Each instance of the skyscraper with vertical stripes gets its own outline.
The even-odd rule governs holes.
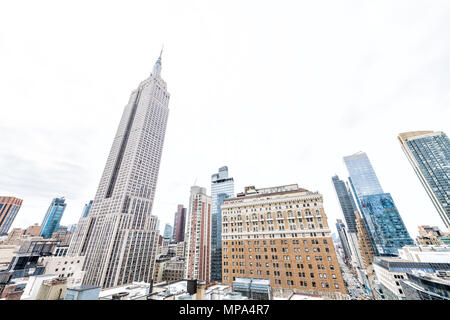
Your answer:
[[[186,257],[185,274],[185,279],[194,279],[210,281],[211,273],[211,197],[206,194],[206,189],[198,186],[192,186],[191,189],[187,220],[186,221],[185,240],[185,253]]]
[[[0,235],[8,233],[9,229],[15,218],[22,204],[23,200],[13,197],[0,196]]]
[[[446,227],[450,229],[450,140],[444,132],[422,131],[408,132],[399,134],[398,138],[407,157],[435,207],[442,219]]]
[[[161,54],[155,64],[152,73],[132,93],[123,113],[91,208],[85,222],[79,225],[80,230],[75,231],[79,239],[71,245],[68,254],[86,256],[84,267],[86,273],[83,284],[100,286],[106,288],[138,281],[149,282],[152,277],[159,232],[156,227],[157,219],[152,213],[154,199],[169,111],[168,106],[170,97],[166,83],[161,77]]]

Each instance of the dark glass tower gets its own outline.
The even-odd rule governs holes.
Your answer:
[[[177,243],[180,242],[184,242],[185,232],[186,208],[182,205],[178,205],[177,210],[175,214],[173,232],[173,241]]]

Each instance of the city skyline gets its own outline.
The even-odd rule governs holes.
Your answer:
[[[299,9],[318,10],[314,5],[301,5],[279,25],[272,31],[264,26],[260,32],[245,22],[251,13],[249,4],[241,13],[236,13],[236,24],[228,31],[225,19],[215,12],[223,6],[206,5],[203,11],[194,10],[190,14],[200,18],[178,36],[175,29],[159,27],[145,37],[147,41],[137,42],[138,50],[113,52],[118,44],[136,44],[135,37],[141,37],[149,30],[137,19],[123,32],[113,27],[113,19],[106,17],[106,26],[113,28],[103,42],[87,55],[71,49],[81,41],[77,32],[71,29],[59,48],[52,47],[52,36],[45,31],[51,25],[41,24],[34,30],[24,29],[5,16],[0,25],[14,27],[0,44],[1,67],[0,84],[6,89],[0,102],[12,109],[0,121],[0,128],[6,137],[1,141],[0,166],[7,171],[0,183],[0,195],[23,199],[22,207],[11,227],[27,227],[41,221],[51,199],[62,194],[66,196],[67,208],[61,224],[77,223],[86,202],[93,198],[114,132],[130,89],[151,70],[152,58],[164,42],[165,76],[174,95],[153,213],[161,220],[161,226],[173,222],[173,214],[178,204],[188,205],[189,189],[194,183],[207,189],[209,194],[210,173],[225,165],[232,168],[236,191],[253,184],[263,187],[295,183],[323,194],[328,220],[343,219],[330,179],[335,174],[347,180],[342,156],[362,150],[367,152],[385,189],[391,193],[411,236],[417,235],[417,226],[425,224],[444,227],[426,193],[411,169],[396,139],[398,133],[416,130],[450,131],[446,121],[450,116],[444,82],[450,80],[442,65],[448,64],[449,44],[439,42],[444,39],[450,7],[416,6],[407,12],[413,16],[427,10],[429,17],[414,24],[401,15],[400,5],[389,5],[398,24],[387,14],[381,16],[387,26],[378,30],[383,38],[357,17],[333,30],[322,28],[312,31],[323,19],[329,19],[330,26],[336,18],[329,13],[315,22]],[[158,8],[162,14],[146,24],[168,26],[173,19],[180,18],[187,6],[181,4],[170,16],[171,5]],[[102,29],[94,27],[94,16],[87,15],[87,26],[78,31],[90,44]],[[360,23],[367,35],[362,40],[360,31],[352,29],[351,35],[341,35],[352,23]],[[196,138],[200,135],[206,139],[205,148],[194,154],[187,152],[196,146]],[[370,4],[350,9],[348,19],[357,12],[369,17]],[[251,18],[255,22],[270,18],[267,6],[261,3],[262,13]],[[421,30],[422,37],[409,38],[406,29]],[[29,79],[24,96],[22,80],[27,74],[40,74]],[[180,164],[179,156],[188,153],[190,160]],[[330,3],[341,18],[346,11]],[[345,43],[345,50],[337,46],[333,36]],[[291,40],[296,33],[302,40],[302,45]],[[181,39],[188,34],[201,34],[198,38]],[[40,46],[31,38],[39,31]],[[202,36],[209,40],[209,46],[202,45]],[[351,41],[357,37],[363,44],[357,45]],[[203,30],[207,22],[211,25],[211,31]],[[272,14],[277,16],[282,10],[277,7]],[[55,17],[61,23],[62,31],[69,27]],[[190,42],[189,50],[179,50]],[[214,39],[217,32],[225,38]],[[94,4],[93,13],[101,9]],[[326,44],[315,42],[320,37]],[[293,21],[297,13],[301,21]],[[333,55],[325,54],[333,47]],[[267,48],[268,39],[274,48]]]

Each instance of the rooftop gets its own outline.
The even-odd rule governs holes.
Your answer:
[[[150,285],[149,283],[141,282],[133,282],[132,284],[128,284],[101,290],[99,295],[99,299],[112,299],[115,294],[125,297],[127,300],[131,300],[143,297],[143,296],[147,296],[149,291]]]
[[[80,285],[82,286],[72,287],[67,289],[67,290],[80,291],[84,291],[94,289],[101,288],[97,286],[87,285]]]

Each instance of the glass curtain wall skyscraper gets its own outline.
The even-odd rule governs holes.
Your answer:
[[[450,229],[450,141],[448,137],[444,132],[422,131],[408,132],[399,134],[398,138],[401,144],[402,148],[430,198],[432,202],[442,219],[446,227]]]
[[[374,171],[369,159],[365,152],[358,152],[356,154],[344,157],[344,161],[349,173],[351,179],[351,183],[355,189],[357,198],[359,198],[364,195],[368,195],[377,194],[383,193],[383,190]]]
[[[165,224],[165,226],[163,234],[163,238],[168,239],[172,239],[172,226],[169,224]]]
[[[61,219],[66,207],[65,198],[61,197],[62,198],[54,198],[51,203],[48,209],[41,225],[41,229],[40,236],[46,239],[51,238],[53,233],[58,231]]]
[[[228,166],[219,167],[219,172],[212,175],[211,178],[212,219],[211,238],[211,281],[222,281],[222,213],[221,207],[225,199],[234,197],[234,179],[228,177]]]
[[[350,156],[344,157],[344,162],[347,167],[350,176],[349,181],[361,212],[363,220],[365,224],[377,255],[397,255],[399,249],[406,245],[413,245],[414,243],[409,234],[390,194],[383,191],[373,168],[367,156],[363,151]]]
[[[156,228],[157,218],[151,214],[153,205],[169,111],[168,106],[170,97],[166,83],[161,77],[161,56],[160,54],[149,77],[140,83],[137,89],[133,91],[123,113],[91,208],[86,223],[79,224],[79,240],[69,248],[69,254],[86,256],[84,266],[85,276],[82,284],[100,286],[106,288],[138,281],[150,282],[152,278],[159,233]]]

